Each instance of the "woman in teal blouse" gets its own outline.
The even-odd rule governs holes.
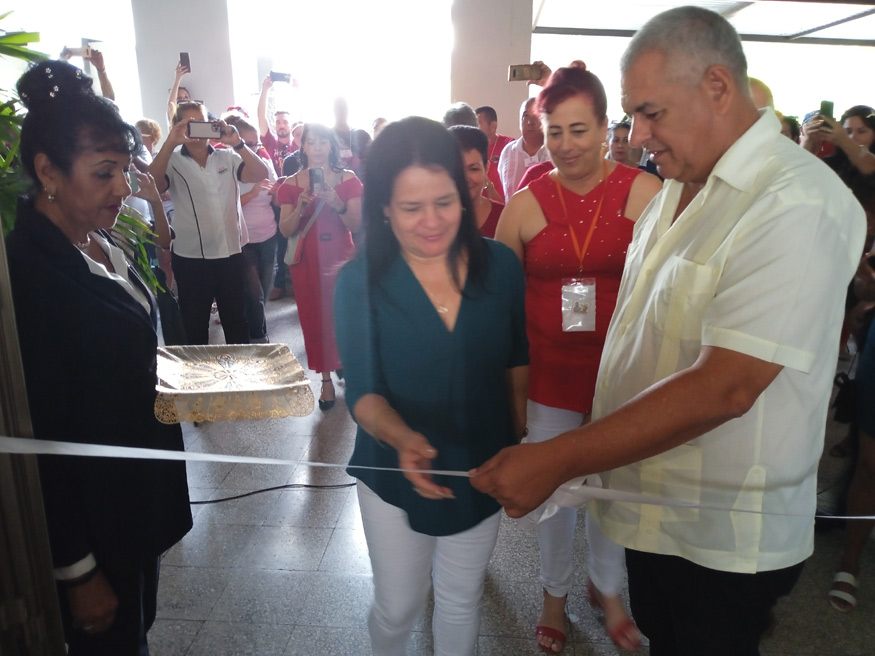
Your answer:
[[[403,655],[413,625],[425,608],[430,575],[434,586],[434,654],[460,656],[473,653],[479,629],[479,605],[486,568],[497,538],[500,507],[489,497],[474,490],[465,477],[368,470],[357,466],[464,471],[476,467],[506,446],[518,442],[524,428],[528,356],[524,310],[524,277],[518,260],[506,246],[479,236],[458,148],[451,134],[434,121],[413,117],[388,125],[372,146],[366,166],[364,205],[365,249],[340,272],[335,293],[336,334],[347,381],[347,403],[359,427],[349,473],[359,479],[358,493],[374,576],[375,596],[368,623],[375,656]]]

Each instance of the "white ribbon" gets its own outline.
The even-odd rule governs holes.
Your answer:
[[[80,443],[0,436],[0,453],[31,455],[51,455],[187,461],[216,462],[318,467],[418,473],[460,477],[471,477],[468,471],[440,470],[409,470],[397,468],[314,462],[310,461],[165,450]],[[553,516],[560,507],[582,507],[591,500],[602,500],[699,509],[781,516],[812,517],[808,514],[771,512],[697,504],[668,498],[648,496],[641,494],[603,488],[599,477],[595,475],[573,479],[560,486],[546,502],[525,518],[536,523]],[[875,520],[875,516],[828,516],[832,519]]]

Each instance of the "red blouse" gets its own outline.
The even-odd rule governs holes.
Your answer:
[[[615,307],[627,249],[632,237],[634,223],[623,215],[632,183],[642,171],[618,164],[608,177],[585,196],[580,196],[563,187],[562,191],[569,218],[567,222],[554,179],[547,174],[528,184],[549,224],[524,246],[524,262],[526,274],[526,311],[531,363],[530,367],[529,398],[543,405],[585,413],[591,412],[597,373],[608,326]],[[596,330],[591,332],[562,332],[561,292],[563,278],[594,278],[596,282]],[[583,273],[579,271],[579,260],[568,228],[574,228],[578,243],[583,246],[605,189],[601,211],[583,262]]]

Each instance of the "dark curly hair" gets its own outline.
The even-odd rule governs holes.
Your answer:
[[[123,120],[114,104],[109,100],[95,94],[92,88],[92,79],[74,66],[64,61],[44,60],[35,64],[19,78],[16,87],[22,102],[28,111],[23,120],[21,135],[21,159],[25,170],[35,184],[37,191],[41,191],[42,187],[35,169],[35,158],[38,153],[45,154],[54,167],[66,175],[70,174],[75,158],[86,148],[117,152],[134,156],[142,146],[138,129]]]
[[[875,182],[870,175],[865,175],[853,165],[845,152],[837,147],[835,152],[829,156],[824,158],[824,162],[833,169],[851,190],[857,199],[867,211],[875,211]],[[856,105],[844,112],[839,121],[838,129],[844,129],[843,124],[848,118],[857,117],[861,119],[866,126],[875,131],[875,110],[871,107],[863,105]],[[869,147],[869,151],[875,153],[875,139]]]

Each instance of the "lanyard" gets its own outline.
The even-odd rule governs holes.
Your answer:
[[[583,262],[601,212],[606,193],[608,172],[608,167],[607,160],[605,160],[603,166],[604,177],[602,182],[603,187],[600,199],[582,249],[580,247],[577,236],[569,218],[562,187],[558,180],[558,176],[554,180],[562,207],[565,220],[567,226],[577,255],[579,260],[579,271],[583,273]]]

